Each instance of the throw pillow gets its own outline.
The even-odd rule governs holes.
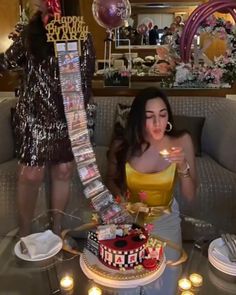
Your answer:
[[[116,108],[116,112],[114,128],[114,135],[113,133],[114,138],[119,138],[123,136],[128,116],[128,115],[130,111],[131,106],[130,105],[126,105],[118,103]]]
[[[175,129],[179,131],[184,131],[188,132],[191,136],[193,141],[193,143],[195,150],[195,155],[197,156],[201,156],[201,139],[202,129],[204,124],[205,118],[203,117],[186,116],[182,115],[173,115],[174,125],[175,123]]]
[[[191,135],[193,142],[195,150],[195,155],[197,156],[201,156],[201,139],[202,129],[204,124],[205,118],[203,117],[199,117],[180,115],[174,115],[173,118],[175,126],[175,129],[179,131],[185,131],[189,133]],[[116,109],[116,113],[113,138],[119,138],[123,136],[124,134],[125,127],[131,106],[118,103]]]

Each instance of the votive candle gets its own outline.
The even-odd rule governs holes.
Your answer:
[[[194,287],[198,287],[202,286],[203,280],[202,276],[200,274],[194,273],[192,274],[191,274],[189,278],[191,282]]]
[[[192,286],[191,281],[186,278],[183,278],[178,281],[178,285],[180,289],[185,291],[186,290],[190,290]]]
[[[100,288],[93,286],[95,287],[91,287],[88,291],[88,295],[102,295],[102,290]]]
[[[167,149],[164,149],[159,152],[161,156],[166,157],[168,154],[169,156],[169,153]]]
[[[194,293],[190,291],[185,291],[181,292],[181,295],[194,295]]]
[[[63,277],[62,278],[60,281],[60,285],[63,290],[68,291],[72,290],[74,286],[74,281],[72,277],[68,275],[67,275]]]

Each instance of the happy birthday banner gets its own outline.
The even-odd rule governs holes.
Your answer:
[[[90,199],[94,208],[101,218],[106,223],[123,223],[131,221],[131,217],[128,212],[116,203],[112,195],[102,182],[100,173],[97,166],[96,159],[90,140],[87,124],[87,119],[81,81],[80,57],[81,41],[87,40],[88,28],[85,24],[83,17],[71,16],[73,17],[61,17],[55,16],[53,20],[46,26],[47,32],[47,42],[54,42],[55,53],[58,58],[61,85],[65,114],[67,122],[69,137],[71,141],[72,149],[77,167],[78,174],[84,187],[84,194],[86,198]]]

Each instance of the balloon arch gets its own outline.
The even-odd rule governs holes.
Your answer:
[[[189,60],[191,55],[191,46],[194,36],[196,33],[198,28],[203,21],[215,12],[217,12],[230,13],[232,16],[236,24],[236,13],[234,9],[236,9],[236,1],[234,0],[213,0],[215,1],[210,1],[201,5],[195,9],[188,19],[184,27],[180,43],[180,52],[182,61],[186,63],[190,61]]]

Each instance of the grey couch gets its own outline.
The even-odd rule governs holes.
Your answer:
[[[236,149],[234,145],[236,142],[236,102],[225,98],[203,97],[170,97],[170,101],[174,114],[192,116],[201,116],[205,117],[205,121],[202,132],[201,144],[202,156],[196,158],[199,184],[196,201],[192,203],[186,203],[180,193],[178,187],[175,192],[175,196],[178,201],[180,206],[181,214],[187,216],[190,223],[198,223],[203,231],[208,231],[208,224],[200,223],[202,219],[229,231],[233,231],[236,223]],[[12,132],[10,122],[10,108],[15,105],[16,100],[12,98],[4,101],[0,102],[0,136],[1,140],[0,151],[0,233],[2,236],[12,229],[17,227],[17,210],[15,198],[16,190],[16,172],[17,162],[13,155],[13,143]],[[97,107],[95,134],[95,151],[97,158],[97,162],[103,179],[106,173],[106,155],[111,139],[116,112],[116,103],[131,104],[133,97],[113,97],[93,97]],[[75,171],[71,186],[71,198],[66,212],[74,216],[78,216],[81,223],[87,222],[91,218],[91,213],[88,201],[83,196],[81,183]],[[40,190],[37,207],[35,214],[45,211],[49,203],[48,180],[46,179]],[[190,227],[185,227],[184,235],[186,239],[196,237],[199,233],[194,233]],[[72,218],[66,220],[72,223],[74,219]]]

